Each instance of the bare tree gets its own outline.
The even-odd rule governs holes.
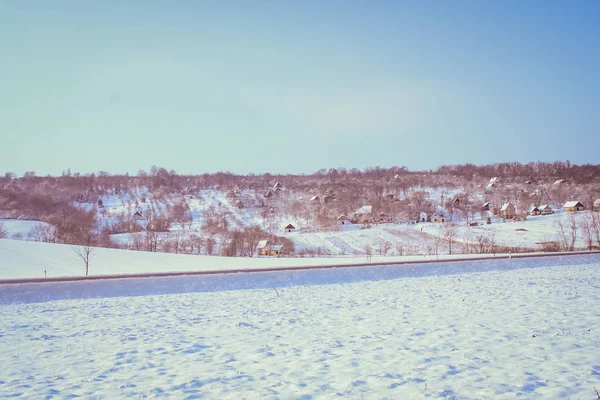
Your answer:
[[[593,213],[589,213],[589,218],[585,217],[580,219],[579,223],[579,227],[580,227],[583,233],[584,239],[588,250],[592,250],[594,242],[595,237],[594,236],[594,230],[592,216]]]
[[[0,239],[7,238],[8,236],[8,232],[5,228],[3,223],[0,223]]]
[[[482,233],[477,234],[475,238],[477,244],[476,247],[476,252],[482,254],[488,251],[488,248],[490,244],[490,239],[484,232],[480,232]]]
[[[39,224],[34,225],[28,234],[28,239],[33,241],[52,243],[56,241],[56,231],[53,226],[41,223],[37,223]]]
[[[89,246],[78,246],[76,247],[72,247],[72,248],[75,253],[83,262],[85,266],[85,276],[88,276],[89,270],[89,265],[93,250],[93,247]]]
[[[577,235],[578,228],[577,219],[574,212],[569,212],[568,217],[568,221],[565,223],[560,216],[556,220],[556,225],[558,233],[559,240],[562,246],[564,251],[573,251],[575,246]]]
[[[373,253],[373,249],[370,245],[366,245],[364,248],[364,252],[367,258],[367,261],[370,262]]]
[[[596,211],[597,212],[592,212],[590,216],[591,220],[591,228],[596,241],[598,247],[600,247],[600,212]]]
[[[443,239],[447,242],[448,246],[448,253],[452,255],[453,246],[457,232],[456,225],[452,223],[444,223],[443,226],[442,231]]]

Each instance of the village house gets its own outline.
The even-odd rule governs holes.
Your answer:
[[[103,203],[102,199],[99,199],[97,203],[97,204],[99,208],[103,208]]]
[[[562,206],[563,210],[568,211],[581,211],[585,210],[585,206],[579,201],[568,201]]]
[[[265,198],[270,198],[274,195],[273,194],[271,190],[267,190],[267,191],[264,195]]]
[[[460,206],[460,199],[457,197],[455,197],[452,201],[452,206],[456,208],[459,208]]]
[[[257,255],[260,256],[276,256],[280,255],[283,248],[283,245],[274,245],[270,244],[268,240],[260,240],[257,246]]]
[[[537,206],[533,205],[528,210],[528,214],[531,216],[536,216],[541,214],[541,212]]]
[[[485,211],[489,211],[491,207],[491,203],[489,202],[485,202],[482,206],[482,210]]]
[[[136,211],[133,215],[132,218],[137,221],[143,219],[143,216],[141,212],[140,211]]]
[[[422,211],[419,215],[419,222],[427,222],[428,216],[427,218],[427,213],[423,212]]]
[[[284,228],[284,232],[289,233],[293,232],[297,229],[291,224],[287,224]]]
[[[337,218],[337,224],[340,225],[346,225],[350,224],[350,222],[347,217],[343,214]]]
[[[280,182],[276,182],[274,186],[273,187],[274,190],[279,190],[283,189],[283,187],[281,183]]]
[[[447,219],[442,213],[435,213],[431,216],[430,221],[433,223],[445,223]]]
[[[354,221],[357,223],[366,223],[370,222],[372,215],[372,206],[370,205],[364,205],[354,213]]]
[[[504,219],[513,219],[516,215],[516,210],[514,206],[511,202],[504,203],[500,210],[500,217]]]
[[[320,201],[320,197],[317,195],[314,196],[310,198],[310,202],[317,203],[321,202]]]
[[[550,206],[546,204],[545,205],[541,205],[537,208],[539,209],[541,215],[549,215],[554,213],[554,212]]]

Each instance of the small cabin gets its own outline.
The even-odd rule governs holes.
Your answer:
[[[317,195],[314,196],[310,198],[310,202],[315,203],[319,203],[320,201],[320,197]]]
[[[546,204],[545,205],[541,205],[537,208],[539,209],[541,215],[549,215],[554,213],[554,212],[550,206]]]
[[[562,208],[566,211],[573,212],[581,211],[585,210],[585,206],[579,201],[569,201],[564,204]]]
[[[347,217],[343,214],[337,218],[337,224],[340,225],[349,225],[350,223],[350,222]]]
[[[491,203],[489,202],[485,202],[482,206],[482,210],[485,211],[489,211],[491,208]]]
[[[438,213],[435,213],[431,216],[430,221],[433,223],[445,223],[447,219],[446,216],[443,215]]]
[[[133,214],[132,218],[137,221],[143,219],[143,216],[141,212],[137,211]]]
[[[528,210],[528,214],[531,216],[536,216],[541,214],[541,212],[537,206],[531,206]]]
[[[506,219],[514,219],[516,215],[516,210],[514,206],[511,202],[506,202],[508,203],[504,203],[500,210],[499,214],[501,218]]]
[[[274,186],[273,187],[274,190],[279,190],[283,189],[283,187],[281,183],[280,182],[276,182]]]
[[[452,206],[456,208],[460,207],[460,199],[457,197],[455,197],[452,201]]]
[[[370,221],[372,217],[372,206],[370,205],[364,205],[354,213],[354,220],[358,223],[365,223],[370,222]]]
[[[270,244],[268,240],[260,240],[257,246],[257,255],[260,256],[276,256],[280,255],[283,247],[283,245],[274,245]]]
[[[271,198],[273,196],[273,192],[271,190],[267,190],[267,191],[264,195],[265,198]]]
[[[291,224],[287,224],[284,228],[284,232],[289,233],[294,232],[296,229],[296,227]]]
[[[427,213],[423,212],[422,211],[419,215],[419,222],[427,222],[428,218]]]

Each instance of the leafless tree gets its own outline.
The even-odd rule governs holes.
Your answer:
[[[403,256],[404,252],[404,245],[402,242],[398,241],[395,245],[397,255],[402,256]]]
[[[575,212],[569,212],[566,224],[561,217],[556,218],[556,222],[557,232],[559,239],[564,251],[573,251],[577,237],[578,228],[577,219]]]
[[[595,238],[594,234],[594,230],[592,216],[593,212],[591,212],[579,220],[579,226],[583,234],[584,239],[588,250],[592,250]]]
[[[598,247],[600,247],[600,212],[596,211],[592,212],[590,216],[591,220],[591,228]]]
[[[7,238],[8,236],[8,232],[4,226],[4,224],[2,223],[0,223],[0,239]]]
[[[164,236],[164,232],[162,232],[151,230],[147,230],[145,236],[145,246],[147,251],[154,252],[158,252],[162,247],[165,238]]]
[[[389,252],[391,250],[392,246],[391,242],[387,241],[381,245],[381,252],[383,256],[386,256]]]
[[[476,244],[476,252],[482,254],[487,252],[490,244],[490,239],[483,231],[475,236]]]
[[[457,228],[455,224],[451,223],[444,223],[443,226],[442,231],[443,239],[447,242],[448,246],[448,253],[452,255],[453,247],[453,246],[457,232]]]
[[[34,241],[52,243],[56,241],[56,231],[53,226],[41,223],[39,223],[34,225],[28,234],[28,240]]]
[[[372,257],[373,251],[373,249],[370,245],[366,245],[364,248],[364,252],[367,258],[367,261],[370,262]]]
[[[78,257],[78,258],[82,260],[85,266],[85,276],[88,276],[89,270],[89,265],[93,250],[93,247],[89,246],[74,246],[72,248],[75,253]]]

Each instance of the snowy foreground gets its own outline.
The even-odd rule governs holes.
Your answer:
[[[0,286],[0,398],[15,396],[26,398],[92,398],[155,397],[224,399],[295,398],[407,399],[412,398],[484,399],[595,398],[594,386],[600,389],[600,255],[463,262],[456,263],[222,275],[11,285]]]

